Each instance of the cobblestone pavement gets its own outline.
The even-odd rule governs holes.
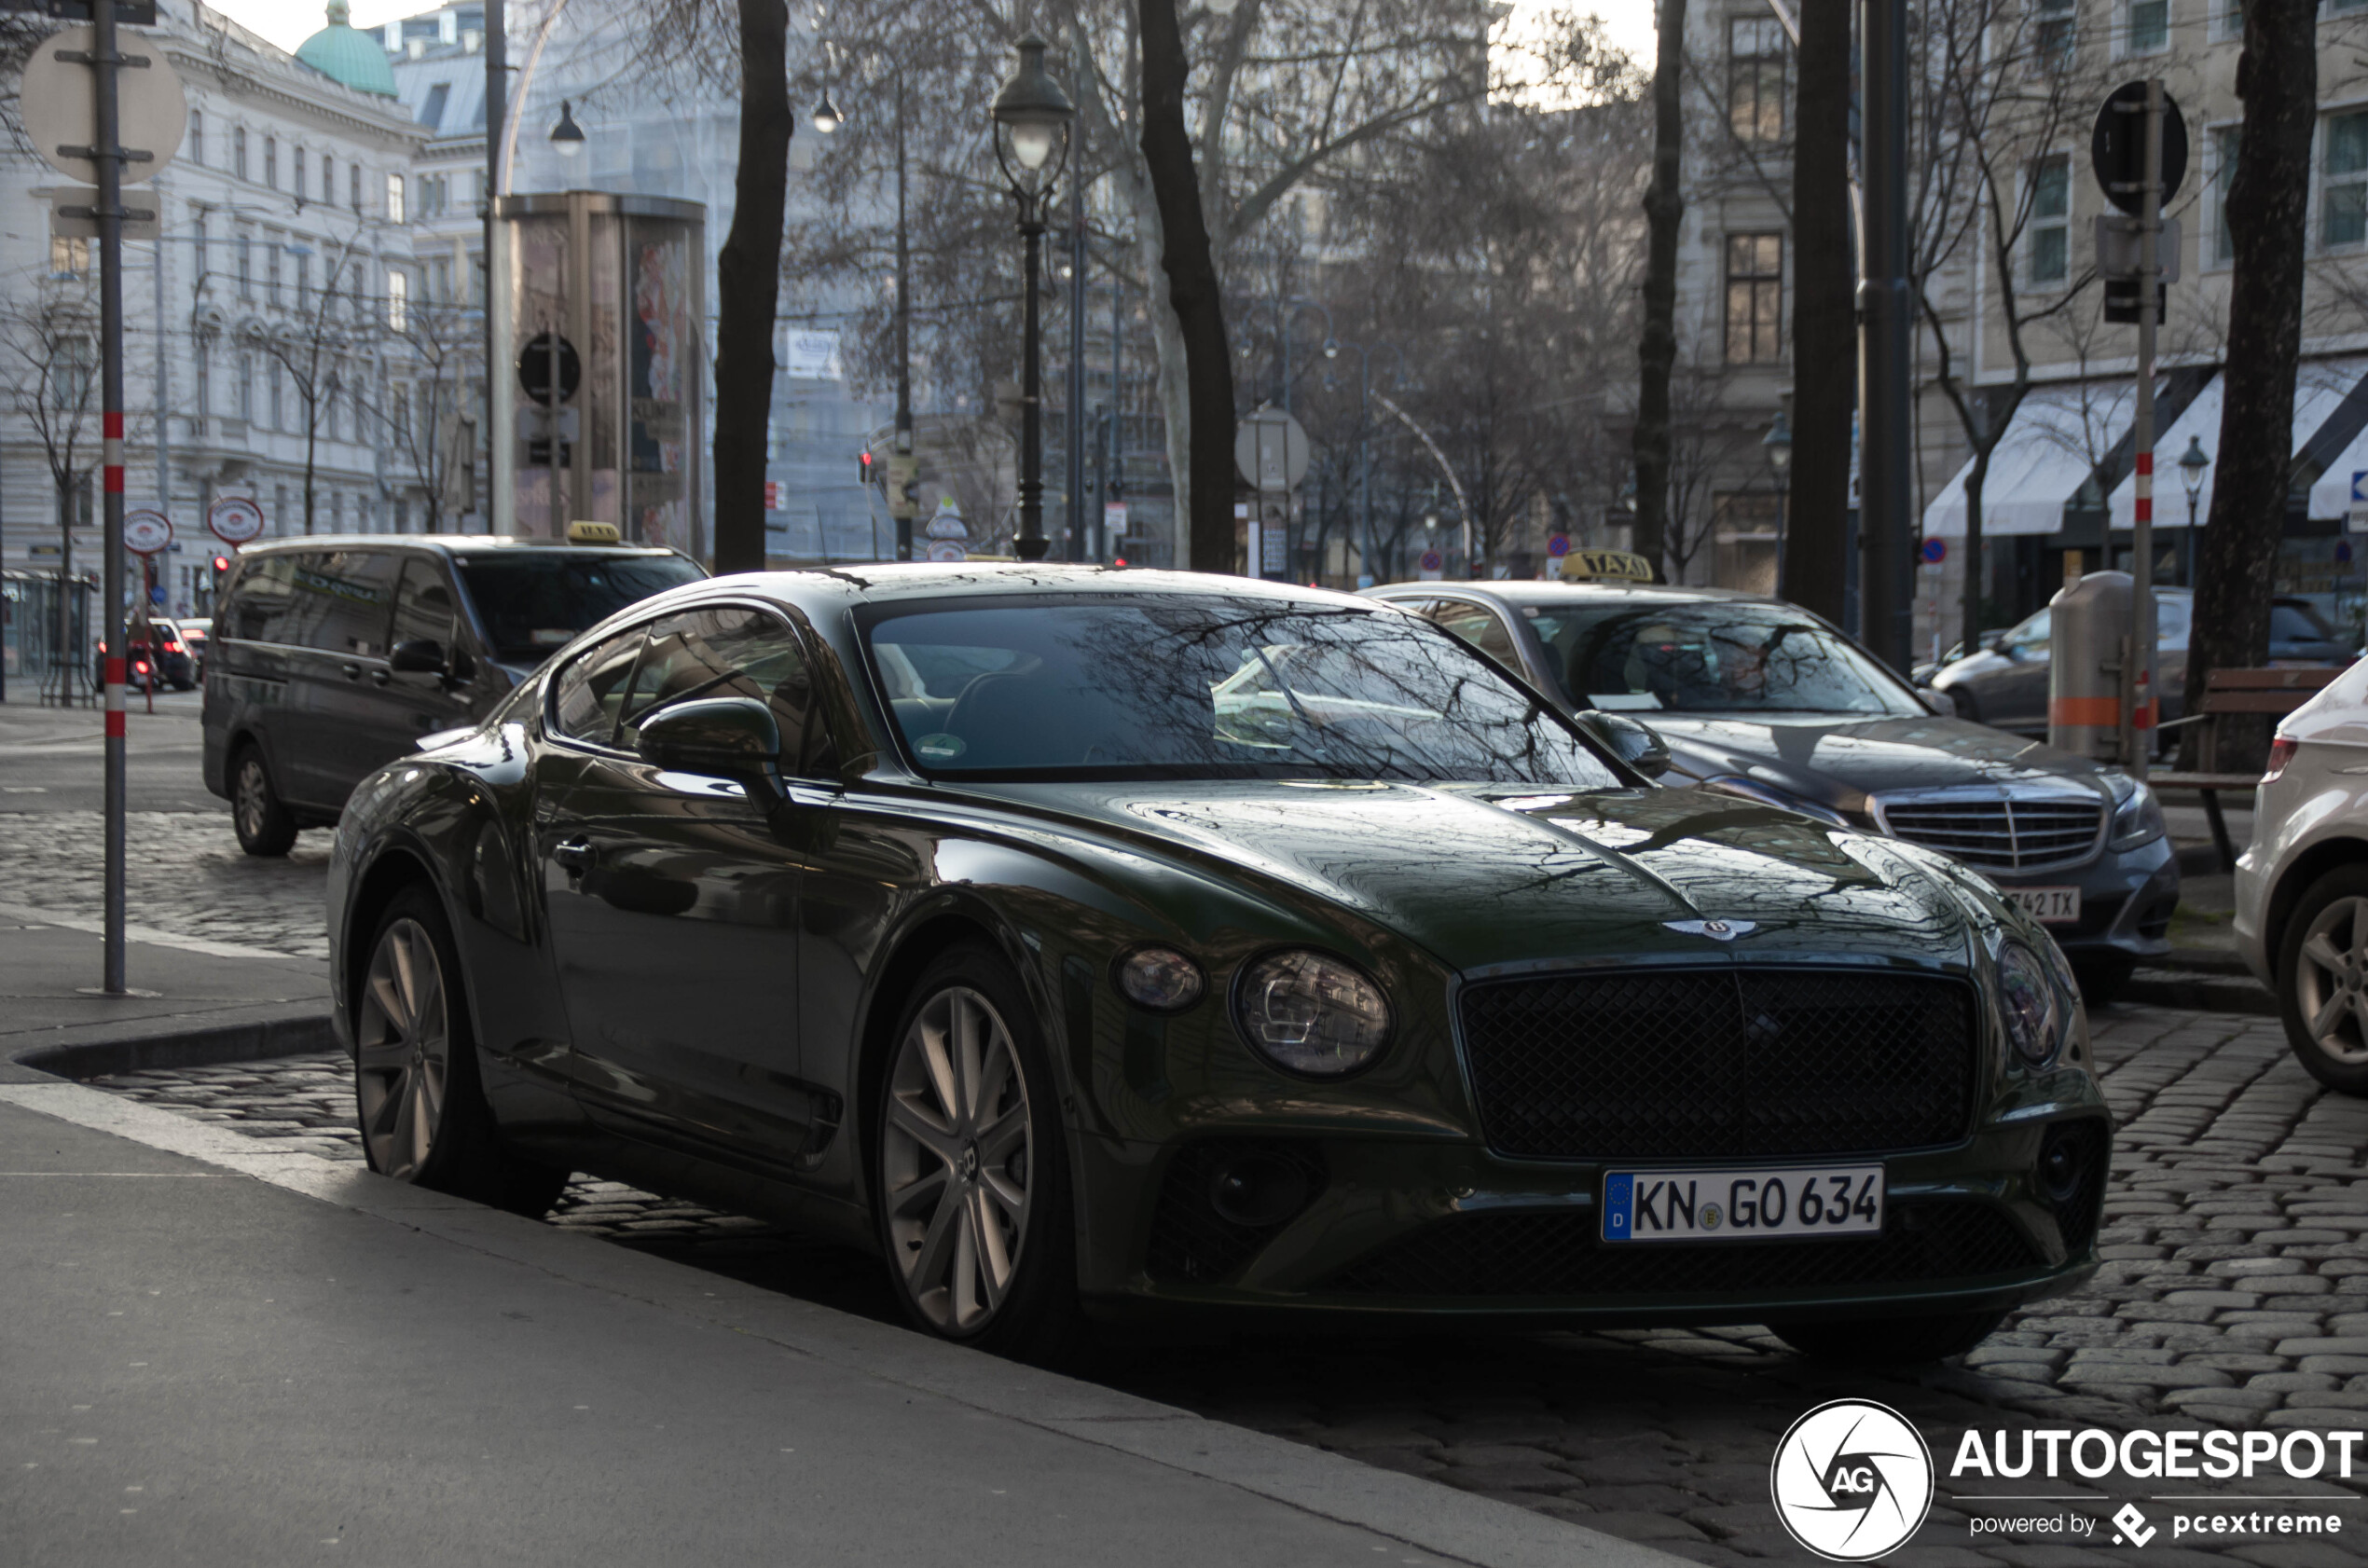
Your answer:
[[[2139,1489],[2107,1492],[2066,1476],[2046,1506],[1966,1495],[1945,1476],[1963,1428],[2205,1426],[2352,1430],[2368,1424],[2368,1105],[2326,1094],[2293,1066],[2274,1023],[2126,1006],[2099,1013],[2098,1051],[2121,1133],[2103,1241],[2110,1262],[2082,1295],[2037,1304],[1961,1362],[1912,1374],[1848,1373],[1807,1364],[1756,1327],[1370,1341],[1264,1341],[1126,1353],[1096,1374],[1147,1396],[1658,1545],[1708,1563],[1810,1560],[1775,1527],[1768,1499],[1769,1456],[1785,1427],[1813,1404],[1850,1393],[1882,1399],[1921,1425],[1943,1462],[1942,1499],[1915,1544],[1889,1560],[1910,1568],[2072,1568],[2117,1561],[2246,1562],[2261,1568],[2307,1568],[2368,1561],[2368,1466],[2349,1484],[2285,1481],[2233,1490],[2330,1494],[2347,1531],[2334,1541],[2240,1536],[2204,1549],[2158,1538],[2143,1550],[1972,1535],[1971,1519],[2054,1510],[2100,1520]],[[749,1219],[579,1176],[550,1222],[855,1313],[892,1321],[896,1311],[872,1259]],[[100,1086],[334,1158],[359,1159],[346,1065],[337,1056],[121,1076]]]
[[[302,832],[286,858],[249,857],[240,848],[227,805],[211,812],[132,812],[127,814],[127,901],[131,923],[288,955],[326,957],[323,906],[332,834],[325,830]],[[103,907],[103,818],[97,810],[0,814],[0,899],[59,913],[92,914]]]

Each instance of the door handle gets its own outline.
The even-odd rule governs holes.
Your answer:
[[[362,667],[357,663],[349,662],[340,666],[341,671],[348,680],[358,681],[363,673]]]
[[[385,669],[372,669],[371,678],[374,683],[380,687],[387,687],[391,682],[391,673]]]
[[[563,841],[554,846],[551,857],[571,873],[580,874],[589,871],[595,863],[597,853],[589,840],[579,836]]]

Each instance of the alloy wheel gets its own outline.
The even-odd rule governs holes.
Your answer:
[[[2297,1012],[2313,1041],[2332,1061],[2348,1066],[2368,1065],[2368,898],[2353,896],[2334,899],[2314,917],[2301,943],[2292,981]]]
[[[930,1324],[945,1333],[966,1334],[982,1327],[998,1312],[1012,1286],[1026,1238],[1030,1213],[1032,1130],[1026,1081],[1010,1032],[986,997],[966,986],[948,986],[928,999],[899,1046],[888,1089],[882,1156],[889,1243],[915,1304]]]
[[[251,755],[241,763],[236,781],[235,805],[240,828],[252,839],[263,835],[269,810],[269,787],[260,760]]]
[[[357,1097],[362,1129],[373,1169],[396,1179],[416,1180],[433,1151],[443,1117],[450,1068],[450,1035],[446,987],[433,941],[420,922],[405,916],[388,925],[370,958],[357,1021]]]

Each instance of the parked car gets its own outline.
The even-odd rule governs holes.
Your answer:
[[[585,628],[642,598],[705,575],[697,564],[670,549],[564,545],[503,536],[400,535],[296,539],[247,546],[216,607],[203,704],[203,770],[207,789],[231,802],[239,842],[249,855],[284,855],[301,828],[334,823],[354,786],[379,765],[411,750],[425,735],[477,722],[543,660]]]
[[[1669,775],[1836,824],[1874,831],[1936,849],[1986,876],[2046,926],[2073,963],[2092,1003],[2108,997],[2141,958],[2168,951],[2167,927],[2178,901],[2179,872],[2153,792],[2126,773],[1934,711],[1917,692],[1814,614],[1778,600],[1723,590],[1634,583],[1402,583],[1368,593],[1430,617],[1513,670],[1567,712],[1631,715],[1666,741]]]
[[[127,644],[126,684],[131,689],[145,691],[153,686],[169,686],[175,691],[190,691],[197,684],[193,658],[171,620],[152,619],[145,632],[136,631]],[[103,638],[94,646],[93,687],[103,688],[105,681],[106,642]]]
[[[191,684],[203,684],[205,648],[213,624],[210,617],[175,616],[170,620],[191,661]]]
[[[537,1211],[580,1169],[810,1226],[874,1251],[911,1320],[927,1331],[1021,1356],[1057,1355],[1085,1319],[1218,1314],[1246,1321],[1758,1322],[1816,1355],[1914,1359],[1965,1349],[2013,1306],[2090,1274],[2110,1143],[2083,1011],[2057,948],[2021,908],[1944,856],[1711,790],[1656,787],[1534,693],[1432,624],[1365,598],[1226,578],[1039,564],[886,565],[733,577],[680,588],[609,619],[523,681],[479,723],[377,771],[353,794],[335,843],[327,893],[336,1020],[355,1056],[359,1120],[371,1166],[394,1177]]]
[[[2279,725],[2256,798],[2253,840],[2237,860],[2234,880],[2236,940],[2250,969],[2276,993],[2289,1042],[2301,1065],[2328,1086],[2354,1095],[2368,1094],[2368,660],[2354,665]]]
[[[2048,727],[2051,609],[2044,609],[2006,631],[1994,645],[1940,667],[1930,678],[1931,688],[1948,696],[1962,716],[1998,728],[2044,736]],[[2271,665],[2340,665],[2351,662],[2354,651],[2305,598],[2284,596],[2272,600],[2269,655]],[[2157,688],[2163,723],[2174,721],[2182,714],[2185,665],[2193,614],[2193,592],[2182,588],[2157,589]]]

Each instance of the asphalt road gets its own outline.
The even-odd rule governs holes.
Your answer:
[[[0,812],[33,813],[100,810],[103,805],[103,715],[96,708],[57,709],[12,700],[0,706]],[[127,777],[130,811],[227,811],[227,805],[205,790],[201,777],[200,693],[158,693],[151,714],[144,694],[129,695]]]

